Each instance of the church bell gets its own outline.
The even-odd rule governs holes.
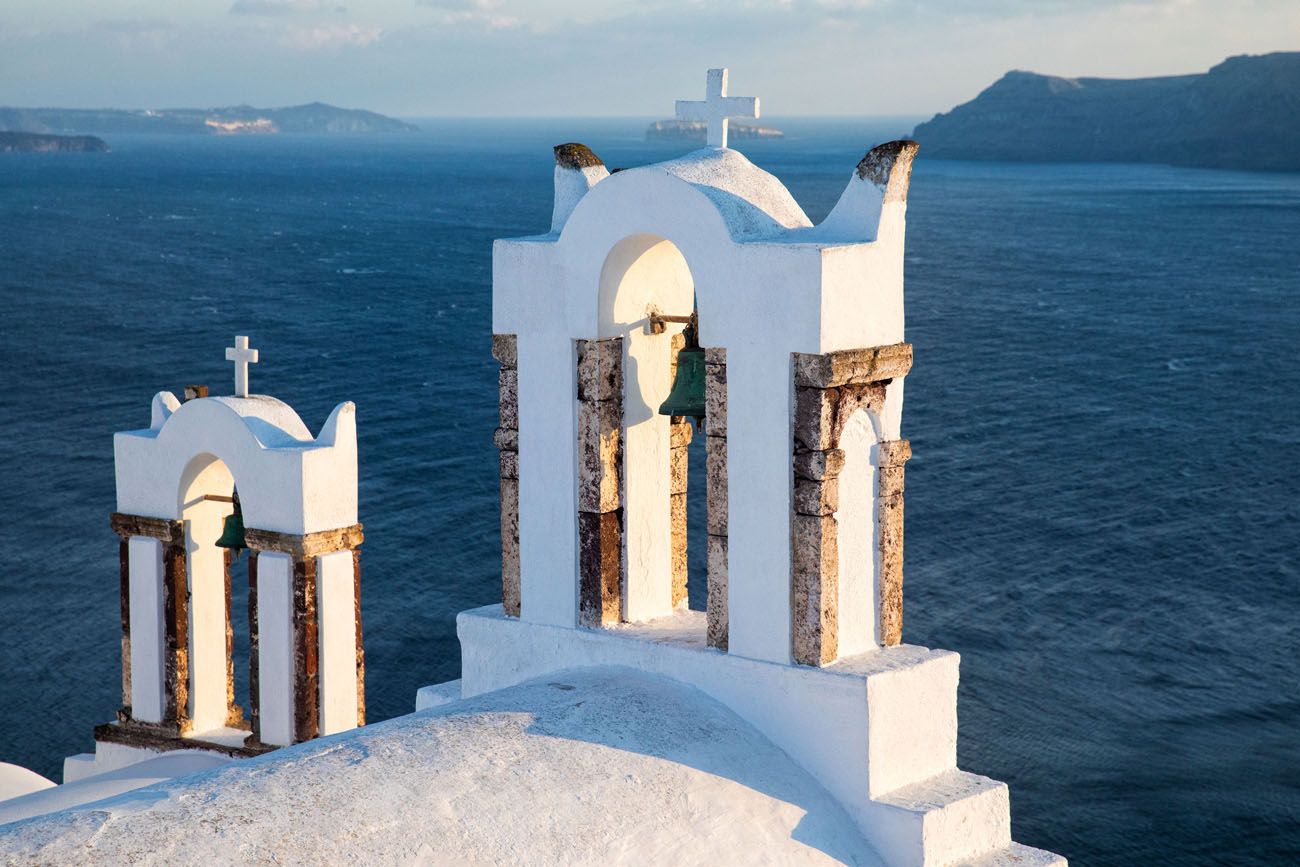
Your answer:
[[[237,493],[234,497],[234,511],[225,518],[222,535],[217,541],[216,545],[223,548],[232,549],[237,552],[246,549],[245,529],[242,516],[242,512]]]
[[[663,415],[694,418],[700,424],[706,415],[705,398],[705,352],[698,344],[696,315],[692,314],[690,322],[684,331],[685,345],[678,353],[675,378],[669,395],[659,408],[658,412]]]

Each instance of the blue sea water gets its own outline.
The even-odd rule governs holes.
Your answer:
[[[908,338],[916,347],[903,424],[915,452],[908,471],[905,639],[962,653],[960,765],[1010,783],[1015,838],[1063,853],[1079,865],[1277,864],[1300,859],[1300,352],[1300,177],[1125,165],[1016,165],[928,161],[922,153],[913,176],[906,267]],[[572,121],[428,122],[417,136],[339,138],[114,137],[110,154],[4,155],[0,165],[0,756],[58,778],[62,756],[91,748],[91,730],[120,704],[117,546],[106,519],[114,504],[111,432],[148,425],[150,396],[200,381],[227,392],[232,373],[222,354],[234,333],[249,333],[262,353],[253,388],[290,401],[314,430],[341,399],[358,402],[368,707],[371,721],[409,712],[417,687],[458,676],[454,613],[498,599],[494,363],[490,356],[490,241],[549,225],[552,144],[580,138],[615,166],[673,157],[682,148],[640,141],[641,121]],[[906,131],[907,122],[788,122],[786,140],[740,144],[749,157],[784,180],[814,220],[827,213],[865,146]]]

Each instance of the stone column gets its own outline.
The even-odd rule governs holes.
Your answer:
[[[617,623],[622,616],[623,566],[622,451],[623,389],[622,372],[622,337],[603,340],[577,340],[578,452],[579,622],[586,627]]]
[[[901,439],[879,443],[877,504],[879,557],[879,642],[886,647],[901,644],[903,604],[903,553],[904,465],[912,455],[909,440]]]
[[[838,659],[839,617],[839,553],[838,542],[839,476],[845,457],[839,446],[844,427],[857,411],[865,409],[879,418],[885,403],[887,383],[909,372],[913,356],[910,344],[892,345],[814,355],[795,353],[792,357],[794,388],[792,517],[791,529],[792,657],[797,663],[822,666]],[[900,483],[888,515],[881,511],[881,643],[898,643],[901,635],[901,532],[902,496]],[[896,525],[898,544],[886,540],[886,517]],[[889,550],[891,577],[886,581],[885,550]],[[882,456],[894,454],[882,444]],[[885,508],[877,491],[877,509]],[[884,490],[883,472],[879,490]],[[884,617],[890,618],[887,632]]]
[[[124,690],[130,689],[129,706],[124,706],[118,717],[121,722],[139,727],[147,727],[163,737],[179,737],[189,733],[188,698],[188,594],[183,522],[114,512],[110,525],[122,541],[120,556],[125,555],[123,569],[127,574],[127,617],[123,645],[130,655],[124,663]],[[137,708],[137,699],[152,689],[153,678],[135,672],[136,667],[160,665],[161,669],[161,701],[152,709]],[[132,628],[131,620],[150,625],[148,629]],[[161,614],[161,633],[156,628]]]
[[[237,551],[224,548],[223,572],[224,586],[225,635],[226,678],[226,702],[227,706],[225,725],[230,728],[248,728],[249,725],[244,716],[244,709],[237,703],[235,695],[233,656],[233,644],[234,636],[231,605],[231,570]]]
[[[356,636],[355,659],[357,721],[364,719],[364,653],[360,644],[359,567],[358,547],[364,540],[360,524],[303,535],[286,534],[247,527],[245,535],[248,547],[261,555],[278,554],[277,563],[260,563],[257,570],[259,583],[277,578],[287,581],[287,586],[271,588],[278,594],[287,591],[288,599],[276,600],[276,608],[289,623],[268,623],[267,601],[259,591],[257,600],[258,694],[254,741],[282,745],[282,739],[295,744],[321,735],[321,658],[338,660],[337,653],[322,653],[318,579],[321,559],[340,551],[353,551],[351,567],[353,602],[351,606],[356,624],[346,637]],[[286,690],[293,700],[289,720],[279,721],[279,714],[271,714],[278,722],[279,734],[264,736],[270,703],[282,698]],[[281,636],[267,636],[268,624],[288,630],[287,647],[281,648]],[[330,635],[339,638],[343,634],[335,628]],[[337,678],[343,672],[333,670],[330,674]],[[287,675],[289,683],[278,682]],[[287,652],[289,660],[278,658]],[[270,639],[276,646],[265,646]],[[286,574],[280,575],[281,563]]]
[[[670,518],[672,555],[672,604],[674,608],[688,604],[688,585],[689,571],[688,548],[688,513],[689,447],[693,437],[693,424],[687,418],[675,416],[670,419]],[[672,336],[671,347],[670,382],[675,381],[678,354],[685,344],[685,336],[680,332]]]
[[[499,365],[499,425],[493,437],[499,450],[500,480],[500,526],[502,550],[502,599],[504,613],[514,617],[520,616],[521,605],[519,545],[518,405],[517,336],[512,334],[494,334],[492,352]]]
[[[727,454],[727,392],[726,349],[709,347],[705,350],[706,368],[705,390],[706,404],[707,530],[707,645],[724,650],[728,649],[729,626],[728,589],[728,477]]]

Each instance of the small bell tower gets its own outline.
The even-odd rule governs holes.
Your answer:
[[[241,335],[226,355],[235,365],[235,396],[209,398],[204,387],[189,388],[184,404],[167,391],[153,397],[150,426],[114,435],[118,507],[110,522],[119,539],[123,702],[116,721],[96,727],[96,754],[69,758],[64,779],[88,776],[169,750],[194,748],[244,757],[365,724],[364,663],[360,609],[360,550],[363,537],[357,518],[357,460],[354,404],[339,403],[315,437],[290,406],[272,397],[250,393],[248,365],[258,361],[258,351]],[[231,565],[240,556],[247,556],[248,611],[231,612]],[[249,670],[237,672],[232,662],[233,617],[248,618]],[[247,677],[249,708],[235,703],[235,679]]]

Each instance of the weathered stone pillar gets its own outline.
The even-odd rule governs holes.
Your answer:
[[[249,710],[248,717],[254,741],[260,731],[260,700],[258,590],[258,554],[256,550],[248,549],[248,609],[247,613],[249,626]]]
[[[865,409],[879,418],[885,403],[887,383],[911,370],[912,346],[906,343],[816,355],[795,353],[792,359],[794,386],[792,520],[791,530],[792,656],[797,663],[823,666],[839,658],[839,541],[838,537],[839,475],[845,463],[839,440],[847,422],[860,410]],[[901,530],[902,502],[900,462],[899,486],[888,519],[896,522],[898,545],[886,541],[885,512],[881,511],[881,579],[880,584],[881,642],[897,644],[901,635]],[[886,581],[884,562],[888,546],[890,560],[895,576]],[[885,627],[886,608],[890,611],[889,632]],[[881,444],[881,456],[894,453]],[[876,491],[879,510],[886,508]],[[884,490],[883,472],[879,490]]]
[[[322,735],[322,716],[321,661],[327,659],[345,660],[351,670],[326,672],[326,678],[356,677],[357,725],[364,724],[364,652],[361,643],[360,613],[359,546],[364,540],[361,524],[352,526],[302,535],[286,534],[250,528],[245,531],[247,546],[260,554],[275,553],[288,558],[289,597],[286,614],[288,618],[290,664],[276,670],[288,669],[289,683],[269,682],[261,670],[264,652],[261,620],[254,619],[257,653],[257,712],[254,716],[254,743],[262,744],[267,701],[282,700],[285,689],[293,697],[288,741],[296,743]],[[319,574],[321,560],[329,555],[344,551],[351,552],[350,575],[354,628],[324,636],[327,641],[356,641],[355,647],[345,654],[331,653],[321,647]],[[265,570],[250,568],[250,579]],[[267,742],[279,745],[283,735]],[[262,601],[250,599],[250,609]]]
[[[688,556],[688,515],[689,447],[693,437],[693,426],[691,421],[684,417],[673,416],[670,420],[670,504],[672,595],[672,604],[674,608],[688,604],[689,561]],[[678,354],[685,344],[685,335],[680,332],[672,336],[671,349],[670,382],[675,381]]]
[[[708,347],[705,351],[706,367],[705,392],[706,406],[707,532],[707,644],[726,651],[729,641],[728,572],[728,522],[727,397],[726,349]]]
[[[499,365],[499,426],[493,438],[499,450],[500,478],[500,526],[502,550],[502,599],[504,612],[510,616],[519,617],[521,608],[519,541],[518,405],[517,336],[512,334],[494,334],[492,352]]]
[[[586,627],[619,622],[622,614],[623,568],[622,449],[623,389],[622,372],[622,337],[596,341],[577,340],[578,449],[579,622]]]
[[[119,718],[126,719],[130,717],[132,701],[131,670],[130,601],[130,578],[129,541],[127,537],[121,537],[119,543],[120,623],[122,632],[121,641],[122,703]]]
[[[126,612],[123,647],[128,656],[124,663],[124,690],[129,696],[118,716],[120,721],[146,727],[163,737],[179,737],[189,733],[188,698],[188,672],[189,619],[183,522],[114,512],[110,520],[112,528],[122,541],[119,551],[126,577]],[[135,695],[152,690],[154,677],[133,673],[139,659],[156,666],[161,656],[161,700],[157,719],[141,718],[143,711],[137,712]],[[159,611],[144,609],[160,603],[161,611],[161,635],[136,634],[132,641],[131,619],[151,624],[151,633],[157,627]],[[139,584],[157,581],[153,587],[139,586],[132,590],[133,576]],[[133,550],[141,561],[132,564]],[[140,601],[133,606],[132,597]]]
[[[879,555],[879,640],[884,647],[901,644],[903,606],[904,506],[904,465],[912,455],[909,440],[901,439],[879,443],[877,509]]]

